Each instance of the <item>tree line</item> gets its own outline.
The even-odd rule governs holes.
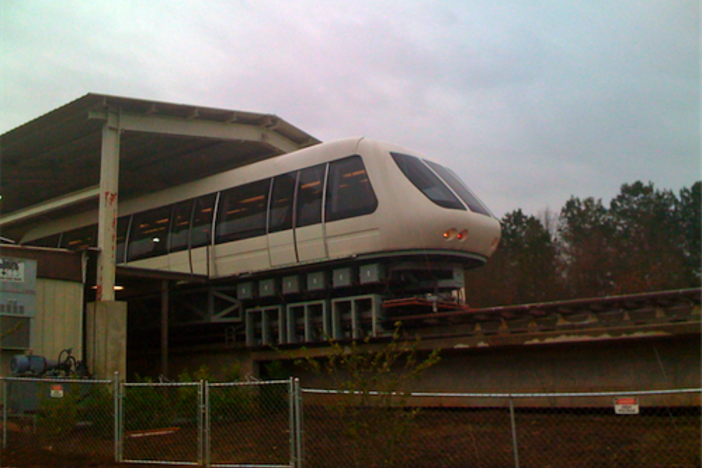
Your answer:
[[[524,214],[521,208],[508,213],[502,219],[502,240],[499,248],[487,264],[466,274],[466,299],[469,305],[476,307],[530,303],[699,287],[701,278],[701,244],[700,220],[702,182],[698,181],[677,193],[637,181],[632,184],[625,184],[606,207],[601,199],[570,197],[558,214],[546,210],[537,216]]]

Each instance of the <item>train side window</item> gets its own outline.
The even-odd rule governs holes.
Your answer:
[[[193,200],[189,200],[184,202],[179,203],[174,206],[169,235],[168,248],[169,252],[174,252],[186,250],[189,244],[190,226],[193,204]]]
[[[125,260],[124,256],[125,252],[125,244],[131,216],[124,216],[119,218],[117,224],[116,241],[116,250],[115,259],[116,263],[123,263]]]
[[[198,198],[194,200],[194,209],[192,223],[190,243],[191,248],[199,247],[211,244],[211,239],[212,223],[216,194],[210,194]]]
[[[60,247],[72,250],[84,250],[90,247],[97,247],[97,224],[69,231],[63,234],[61,241]]]
[[[322,212],[321,211],[326,164],[323,164],[302,170],[299,177],[298,184],[296,210],[296,227],[302,227],[321,223]]]
[[[132,261],[140,259],[167,254],[167,239],[169,224],[171,217],[172,206],[168,206],[153,210],[136,214],[134,215],[130,232],[127,256],[127,261]]]
[[[296,178],[297,173],[290,173],[278,176],[273,179],[273,185],[271,193],[271,198],[268,225],[268,232],[271,233],[291,229],[293,224],[293,203]]]
[[[216,243],[221,243],[253,237],[266,234],[266,223],[267,203],[270,179],[251,183],[222,192],[218,210],[216,233]]]
[[[464,202],[469,207],[471,211],[488,216],[493,217],[493,216],[484,204],[474,195],[455,173],[445,167],[430,161],[425,161]]]
[[[462,203],[449,189],[440,178],[436,175],[417,157],[399,153],[391,152],[392,157],[405,176],[428,198],[436,204],[442,207],[451,209],[466,210]]]
[[[377,199],[372,188],[366,171],[360,156],[353,156],[330,163],[327,196],[325,210],[325,222],[327,222],[369,214],[375,211],[378,205]]]

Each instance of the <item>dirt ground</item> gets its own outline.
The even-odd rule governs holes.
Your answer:
[[[121,463],[117,463],[113,461],[112,457],[99,455],[86,455],[67,453],[63,452],[59,453],[53,450],[46,449],[26,450],[22,450],[4,449],[0,458],[0,468],[83,468],[143,468],[148,465],[139,464]],[[168,466],[178,467],[178,465],[170,465]]]
[[[78,455],[64,454],[57,455],[54,451],[41,449],[33,450],[19,450],[5,449],[0,460],[0,465],[4,468],[14,468],[55,467],[59,468],[72,467],[85,467],[102,468],[127,467],[128,465],[114,463],[109,460],[99,460],[92,456],[90,457]]]

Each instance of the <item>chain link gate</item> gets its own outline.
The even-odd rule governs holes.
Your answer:
[[[217,383],[207,385],[206,399],[209,412],[205,428],[206,440],[208,444],[206,465],[216,467],[261,466],[298,468],[301,464],[301,424],[299,386],[297,378],[284,381]]]
[[[242,467],[297,468],[301,466],[301,422],[299,384],[297,378],[288,380],[221,383],[198,382],[184,383],[124,383],[120,385],[118,417],[118,461],[128,463],[185,465],[223,467]]]

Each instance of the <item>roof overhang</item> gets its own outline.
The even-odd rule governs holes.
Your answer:
[[[317,139],[274,115],[203,107],[97,94],[88,94],[0,136],[0,231],[3,237],[18,240],[27,230],[50,219],[98,207],[103,129],[110,118],[119,134],[119,198],[126,199],[164,189],[319,143]]]

